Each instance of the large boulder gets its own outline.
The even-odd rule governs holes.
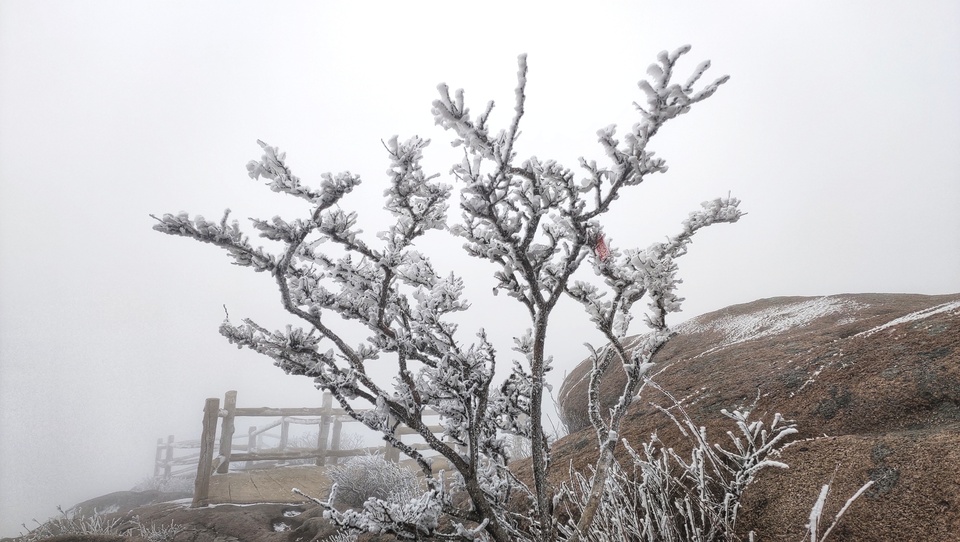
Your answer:
[[[733,306],[692,319],[676,328],[678,335],[656,356],[652,379],[679,400],[694,421],[706,427],[711,440],[722,443],[733,424],[719,410],[753,405],[754,417],[768,419],[777,411],[797,423],[798,437],[781,455],[789,470],[763,470],[743,498],[742,531],[755,530],[759,540],[798,540],[822,485],[834,481],[824,516],[832,518],[848,497],[869,479],[875,485],[853,505],[831,537],[835,540],[880,541],[895,540],[960,540],[960,294],[935,296],[888,294],[858,294],[821,297],[780,297]],[[590,363],[587,359],[569,375],[559,393],[560,413],[575,432],[559,442],[553,454],[554,475],[559,482],[569,465],[582,470],[596,458],[597,439],[585,417]],[[632,406],[620,435],[636,445],[647,440],[653,431],[670,446],[684,443],[670,421],[650,404],[670,405],[662,393],[647,387]],[[625,381],[621,366],[614,363],[601,380],[600,393],[604,410],[614,404]]]

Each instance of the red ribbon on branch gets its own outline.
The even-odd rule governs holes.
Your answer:
[[[597,256],[601,262],[605,262],[605,261],[609,256],[610,252],[607,246],[603,234],[598,234],[596,238],[594,249]]]

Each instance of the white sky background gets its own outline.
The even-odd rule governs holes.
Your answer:
[[[243,166],[260,155],[257,138],[286,150],[290,166],[308,184],[325,171],[361,173],[367,185],[343,204],[361,211],[361,221],[371,236],[378,228],[387,161],[380,139],[417,134],[433,139],[427,166],[444,174],[455,157],[429,112],[439,81],[464,90],[475,112],[495,98],[494,125],[503,127],[512,113],[517,54],[529,52],[528,102],[519,152],[575,165],[578,155],[602,160],[595,130],[615,122],[624,130],[637,120],[630,103],[643,98],[636,85],[659,50],[694,45],[678,73],[684,79],[702,58],[714,61],[708,77],[733,76],[715,96],[667,126],[651,145],[672,167],[623,197],[604,225],[614,247],[643,247],[677,230],[679,222],[702,201],[733,192],[749,214],[739,224],[704,231],[681,262],[685,310],[675,322],[725,306],[771,296],[874,292],[950,293],[960,291],[960,7],[955,1],[698,2],[678,9],[673,2],[580,3],[580,9],[525,7],[519,2],[483,2],[463,10],[448,2],[288,2],[58,2],[0,0],[0,535],[17,534],[19,523],[55,515],[55,507],[129,487],[151,474],[157,437],[197,438],[203,400],[237,388],[241,406],[310,406],[321,401],[310,380],[286,377],[266,359],[232,347],[216,332],[226,303],[232,318],[254,317],[271,328],[285,324],[270,278],[233,266],[218,248],[155,233],[149,215],[184,210],[216,219],[229,206],[237,217],[303,216],[303,207],[250,181]],[[503,367],[509,366],[506,348],[522,322],[509,298],[486,299],[493,283],[491,270],[456,253],[457,242],[435,233],[436,264],[465,274],[475,308],[463,340],[479,325],[499,334]],[[581,343],[594,338],[576,307],[558,314],[548,346],[556,357],[554,383],[587,354]]]

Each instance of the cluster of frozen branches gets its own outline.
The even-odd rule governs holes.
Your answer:
[[[726,446],[708,441],[706,429],[695,424],[677,399],[650,380],[645,378],[646,384],[664,394],[672,405],[667,408],[650,403],[672,421],[685,441],[666,446],[654,433],[637,451],[625,438],[622,442],[633,467],[627,469],[614,460],[603,485],[603,496],[590,525],[580,530],[573,518],[581,518],[589,506],[588,500],[592,487],[591,479],[571,469],[569,481],[562,486],[562,510],[569,520],[558,529],[562,536],[596,542],[736,542],[741,540],[736,530],[743,493],[763,468],[787,468],[786,464],[776,459],[789,443],[787,438],[798,433],[794,423],[784,420],[780,414],[775,414],[767,427],[762,420],[751,419],[752,407],[720,412],[734,423],[737,429],[725,432],[731,442]],[[825,541],[848,509],[874,482],[869,481],[857,490],[838,511],[827,529],[821,532],[820,524],[826,499],[832,486],[832,480],[823,486],[811,510],[804,538],[814,542]],[[756,538],[751,530],[746,536],[751,542]]]
[[[727,431],[733,448],[709,443],[705,428],[694,423],[679,403],[667,392],[650,382],[670,399],[673,406],[668,409],[653,405],[672,420],[686,441],[689,453],[679,453],[680,446],[666,446],[654,435],[638,451],[625,441],[624,446],[632,461],[632,469],[625,469],[613,461],[603,488],[603,496],[592,523],[581,538],[595,542],[627,540],[669,542],[737,541],[736,522],[743,492],[759,471],[766,467],[786,468],[785,464],[773,459],[785,445],[787,437],[797,432],[792,423],[786,423],[777,413],[767,428],[762,421],[750,421],[750,410],[721,411],[736,424],[736,431]],[[564,486],[563,500],[567,514],[572,517],[582,517],[592,485],[582,473],[571,472],[570,482]],[[572,535],[577,526],[572,523],[560,527],[560,531]]]
[[[554,492],[546,480],[551,453],[542,422],[542,396],[550,360],[546,352],[546,335],[552,311],[564,296],[578,301],[608,340],[607,355],[595,355],[590,412],[602,449],[585,512],[572,537],[586,531],[599,504],[622,418],[654,356],[670,336],[665,317],[680,308],[676,259],[684,254],[693,235],[704,226],[739,220],[738,200],[730,197],[710,201],[686,220],[678,234],[642,250],[607,249],[599,221],[625,190],[668,168],[647,146],[662,125],[713,94],[727,77],[693,89],[710,64],[704,61],[683,84],[673,82],[675,64],[691,48],[687,46],[661,54],[639,86],[645,96],[638,122],[619,140],[613,125],[598,132],[606,164],[580,159],[580,174],[552,160],[518,159],[515,149],[526,98],[527,58],[520,56],[514,115],[506,128],[494,132],[488,124],[494,103],[473,118],[461,91],[452,92],[443,84],[432,109],[437,123],[450,132],[465,156],[451,171],[459,185],[460,223],[450,223],[447,214],[453,187],[423,172],[423,151],[429,142],[418,137],[384,142],[391,162],[385,207],[395,222],[375,240],[364,237],[356,225],[356,214],[342,210],[339,205],[361,180],[353,174],[324,175],[317,189],[308,186],[292,173],[282,152],[262,142],[263,158],[248,165],[249,176],[267,181],[269,189],[305,200],[310,210],[300,219],[251,220],[258,235],[283,246],[276,254],[254,245],[227,213],[217,223],[183,213],[164,215],[154,229],[225,248],[236,264],[273,276],[284,309],[300,323],[274,332],[250,320],[222,323],[221,333],[233,343],[269,356],[287,373],[312,377],[320,389],[329,390],[351,416],[373,429],[417,463],[426,478],[426,493],[403,503],[369,500],[363,511],[338,512],[326,501],[332,521],[358,529],[394,533],[403,538],[439,536],[465,540],[554,540],[558,534]],[[415,240],[431,231],[445,229],[462,238],[467,254],[495,264],[495,289],[517,300],[529,318],[530,328],[514,337],[518,359],[511,360],[509,374],[496,376],[498,353],[482,328],[466,344],[450,316],[467,309],[460,278],[439,272],[415,247]],[[596,380],[608,362],[621,362],[629,376],[619,404],[609,413],[599,411]],[[508,468],[508,435],[531,439],[532,487],[518,480]],[[454,468],[446,483],[425,456],[396,436],[400,424],[413,430]],[[636,302],[647,299],[646,324],[652,329],[645,344],[628,354],[623,344]],[[349,344],[341,326],[357,325],[370,335],[362,344]],[[601,279],[599,283],[573,279],[586,260]],[[423,418],[427,408],[440,414],[443,432],[437,436]],[[375,377],[390,369],[394,377],[388,384]],[[373,408],[360,413],[357,402]]]

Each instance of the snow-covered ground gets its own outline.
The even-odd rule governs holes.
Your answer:
[[[862,304],[835,296],[827,296],[773,307],[740,315],[720,317],[703,323],[701,318],[695,318],[678,326],[677,331],[684,334],[692,333],[715,332],[721,335],[719,342],[704,354],[743,342],[781,333],[804,326],[817,319],[840,312],[850,312],[866,306]]]
[[[867,337],[876,333],[903,323],[920,320],[931,316],[945,312],[954,311],[960,312],[960,301],[954,301],[935,306],[930,308],[914,312],[895,319],[866,331],[857,334],[855,337],[863,336]]]

